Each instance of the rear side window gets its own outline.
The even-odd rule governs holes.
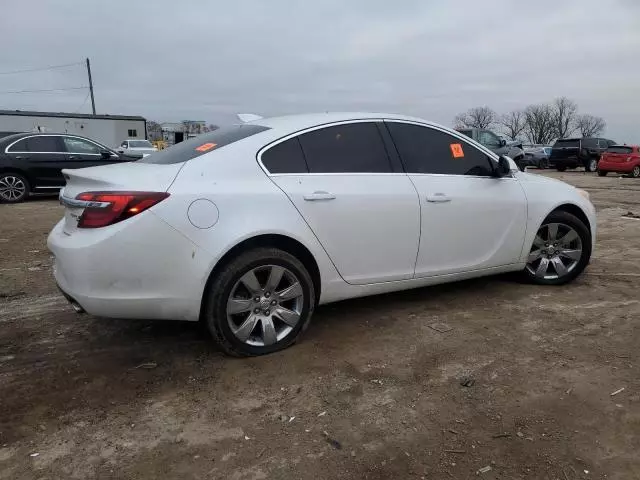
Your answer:
[[[392,122],[386,123],[403,162],[407,173],[443,174],[479,176],[491,176],[493,172],[491,161],[485,153],[473,146],[447,133],[428,127],[411,124]]]
[[[245,124],[241,124],[220,128],[212,132],[209,132],[179,143],[168,148],[154,153],[138,161],[138,163],[165,164],[170,164],[181,163],[197,157],[204,154],[270,129],[262,125]]]
[[[338,125],[324,128],[300,135],[299,139],[310,173],[383,173],[392,171],[389,159],[377,125],[371,122]]]
[[[293,137],[272,147],[262,154],[261,159],[263,164],[268,171],[273,174],[290,173],[309,173],[300,143],[297,137]]]
[[[584,148],[597,148],[598,144],[598,140],[593,138],[583,138],[581,141],[581,146]]]
[[[633,153],[633,148],[628,146],[612,146],[607,149],[607,153],[622,154],[629,154]]]
[[[27,139],[23,139],[13,144],[8,150],[8,152],[28,152],[29,150],[28,151]]]
[[[54,136],[37,136],[35,137],[31,137],[26,139],[27,146],[29,152],[40,152],[44,153],[53,152],[62,152],[62,149],[60,145],[59,138]]]
[[[553,148],[580,148],[580,140],[578,139],[558,139],[553,146]]]

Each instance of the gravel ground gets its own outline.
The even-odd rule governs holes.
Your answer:
[[[107,320],[75,315],[56,290],[51,273],[51,260],[45,245],[46,235],[63,212],[54,199],[35,199],[21,205],[0,205],[0,479],[155,479],[159,478],[232,479],[456,479],[479,478],[576,480],[581,478],[640,479],[640,377],[638,373],[640,302],[640,220],[623,216],[630,211],[640,215],[640,181],[612,176],[602,178],[580,172],[544,173],[588,190],[599,212],[599,236],[593,261],[584,274],[570,286],[547,288],[514,283],[508,277],[495,277],[338,303],[319,308],[301,344],[265,358],[235,360],[220,355],[197,324]],[[430,325],[444,323],[451,329],[437,332]]]

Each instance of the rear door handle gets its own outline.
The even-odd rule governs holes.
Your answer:
[[[78,158],[75,156],[70,156],[68,157],[70,160],[74,160]]]
[[[325,191],[316,191],[311,194],[305,195],[303,197],[305,201],[321,201],[332,200],[336,198],[337,197],[333,194]]]
[[[451,200],[452,199],[443,193],[435,193],[433,194],[428,194],[426,198],[427,202],[434,203],[441,203],[450,202]]]

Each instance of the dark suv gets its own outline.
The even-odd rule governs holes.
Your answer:
[[[602,138],[584,137],[586,138],[578,138],[558,139],[553,145],[549,159],[549,167],[554,167],[559,171],[564,171],[568,168],[574,168],[582,166],[589,172],[593,172],[597,170],[597,165],[601,155],[605,151],[611,146],[617,144],[614,141]]]
[[[72,169],[138,160],[139,158],[116,153],[110,149],[92,140],[75,135],[53,134],[22,133],[8,136],[0,139],[0,203],[17,203],[23,201],[31,192],[55,192],[65,185],[65,180],[61,172],[62,169]]]

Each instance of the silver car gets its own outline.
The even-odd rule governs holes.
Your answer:
[[[157,150],[150,141],[146,140],[134,139],[128,139],[124,140],[116,150],[119,153],[123,153],[128,155],[135,156],[145,157],[152,153],[156,152]]]

